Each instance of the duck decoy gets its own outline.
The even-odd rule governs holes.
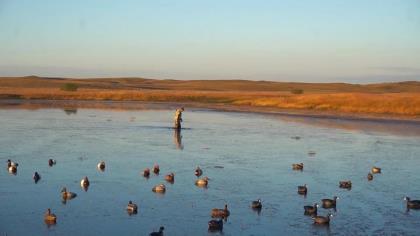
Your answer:
[[[11,161],[9,158],[7,161],[7,166],[8,168],[12,166],[16,167],[20,164]]]
[[[165,180],[170,183],[174,183],[174,173],[171,173],[165,176]]]
[[[230,214],[230,210],[229,212],[228,207],[226,203],[224,209],[218,209],[216,208],[212,209],[211,214],[212,217],[215,218],[227,218]]]
[[[87,176],[86,176],[81,180],[80,184],[82,188],[86,188],[89,187],[90,183]]]
[[[166,190],[166,188],[164,184],[159,184],[155,186],[152,188],[153,193],[154,192],[159,193],[164,193]]]
[[[44,215],[44,221],[48,224],[55,224],[57,219],[56,215],[52,213],[51,212],[50,208],[49,207]]]
[[[314,224],[323,225],[328,225],[330,223],[330,219],[333,215],[330,213],[328,213],[327,216],[315,216],[312,218],[314,222]]]
[[[298,163],[296,164],[292,164],[293,171],[294,170],[303,170],[304,164],[302,163]]]
[[[63,187],[61,191],[62,198],[65,200],[69,200],[74,198],[78,195],[75,193],[67,191],[66,187]]]
[[[37,173],[39,172],[35,172],[33,176],[33,179],[36,184],[40,179],[41,178],[39,174]]]
[[[50,159],[48,160],[48,164],[50,167],[56,164],[56,160]]]
[[[200,177],[203,173],[202,169],[198,166],[197,167],[195,171],[195,176]]]
[[[253,209],[260,209],[262,208],[262,204],[261,199],[259,199],[255,201],[252,201],[251,206]]]
[[[164,227],[162,226],[160,227],[158,232],[153,232],[148,235],[150,236],[163,236]]]
[[[339,187],[342,188],[347,189],[351,189],[352,187],[352,182],[350,181],[339,181]]]
[[[304,206],[304,210],[305,210],[304,214],[306,215],[310,215],[315,216],[317,215],[317,210],[319,206],[316,202],[313,206],[307,205],[308,206]]]
[[[130,200],[128,203],[128,204],[126,209],[130,216],[132,214],[137,214],[138,206],[135,204]]]
[[[149,178],[150,174],[150,170],[151,169],[147,168],[143,171],[143,176],[147,178]]]
[[[13,166],[8,167],[8,172],[12,174],[16,175],[17,171],[17,167],[12,165]]]
[[[195,182],[196,185],[200,187],[207,187],[209,178],[208,177],[204,177],[204,178],[197,179]]]
[[[97,165],[97,168],[102,171],[104,171],[106,166],[105,167],[105,162],[104,161],[100,161]]]
[[[157,175],[159,174],[160,170],[160,169],[159,165],[155,164],[153,168],[153,172]]]
[[[306,184],[302,186],[298,186],[298,194],[305,195],[307,194],[307,185]]]
[[[322,201],[322,207],[325,208],[335,208],[336,206],[336,202],[339,198],[336,196],[335,195],[333,199],[324,199],[320,200]]]
[[[223,229],[223,220],[221,219],[219,220],[210,220],[208,223],[208,230],[211,232],[222,231]]]
[[[408,197],[405,197],[404,200],[406,201],[407,205],[407,209],[420,209],[420,200],[412,200]]]
[[[375,166],[373,167],[372,167],[371,171],[373,174],[380,173],[381,173],[381,168]]]
[[[367,177],[368,181],[374,180],[373,179],[373,174],[372,173],[368,173]]]

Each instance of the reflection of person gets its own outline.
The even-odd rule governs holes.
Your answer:
[[[183,146],[182,142],[182,138],[181,131],[180,129],[175,129],[174,132],[174,142],[176,146],[176,148],[182,150],[184,146]]]
[[[182,108],[178,108],[175,113],[174,120],[174,128],[177,129],[181,129],[182,115],[182,113],[184,110],[183,106]]]

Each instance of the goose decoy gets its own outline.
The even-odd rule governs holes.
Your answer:
[[[195,182],[196,185],[200,187],[207,187],[209,178],[208,177],[204,177],[204,178],[197,179]]]
[[[62,198],[65,200],[69,200],[74,198],[78,195],[75,193],[67,191],[66,187],[63,187],[61,191]]]
[[[165,179],[166,181],[172,183],[174,183],[174,173],[171,173],[167,175],[166,174]]]
[[[373,166],[375,167],[372,167],[371,171],[373,174],[380,173],[381,173],[381,168],[377,167]]]
[[[100,161],[97,165],[97,168],[102,171],[106,170],[105,169],[105,162],[104,161]]]
[[[39,172],[35,172],[33,176],[33,179],[36,184],[40,179],[41,178],[39,174],[37,173]]]
[[[367,177],[368,181],[374,180],[373,179],[373,174],[372,173],[368,173]]]
[[[7,166],[8,168],[12,166],[16,167],[20,164],[11,161],[9,158],[7,161]]]
[[[339,186],[340,188],[351,189],[352,187],[352,182],[350,181],[339,181]]]
[[[153,193],[154,192],[159,193],[164,193],[166,190],[166,188],[164,184],[160,184],[155,186],[152,188]]]
[[[298,194],[305,195],[307,194],[307,185],[306,184],[302,186],[298,186]]]
[[[160,169],[159,165],[155,164],[153,168],[153,172],[157,175],[159,174],[160,170]]]
[[[333,199],[324,199],[320,200],[322,201],[322,207],[325,208],[334,208],[336,207],[336,203],[337,199],[340,199],[336,196],[335,195]]]
[[[44,221],[48,224],[55,224],[57,219],[56,215],[52,213],[51,212],[50,208],[49,207],[44,215]]]
[[[158,232],[153,232],[148,235],[150,236],[163,236],[164,227],[162,226],[161,226]]]
[[[420,200],[412,200],[408,197],[405,197],[404,199],[407,203],[407,208],[410,209],[420,209]]]
[[[218,209],[216,208],[212,209],[211,214],[212,217],[215,218],[227,218],[230,214],[230,210],[229,212],[228,208],[226,203],[224,209]]]
[[[259,199],[255,201],[252,201],[251,206],[253,209],[260,209],[262,208],[262,204],[261,199]]]
[[[150,174],[150,170],[151,169],[147,168],[143,171],[143,176],[147,178],[149,178]]]
[[[223,220],[221,219],[219,220],[210,220],[208,223],[208,230],[212,232],[217,231],[222,231],[223,229]]]
[[[333,215],[330,213],[328,213],[327,216],[315,216],[312,218],[314,222],[314,224],[324,225],[328,225],[330,221],[330,219]]]
[[[80,183],[81,187],[86,188],[88,187],[90,183],[87,176],[85,176],[81,181]]]
[[[48,164],[50,167],[56,164],[56,160],[50,159],[48,160]]]
[[[304,206],[304,210],[305,210],[304,214],[306,215],[310,215],[315,216],[317,215],[317,210],[319,206],[316,202],[313,206],[307,205],[308,206]]]
[[[127,212],[131,215],[132,214],[137,214],[137,212],[138,206],[136,204],[132,203],[131,199],[128,203],[127,208],[126,207]]]
[[[195,171],[195,176],[200,177],[203,173],[202,169],[198,166],[197,167]]]
[[[294,170],[303,170],[304,164],[302,163],[298,163],[296,164],[292,164],[293,171]]]

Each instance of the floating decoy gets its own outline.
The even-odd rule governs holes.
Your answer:
[[[197,167],[195,171],[195,176],[200,177],[203,173],[202,169],[198,166]]]
[[[165,176],[165,180],[171,183],[175,182],[174,181],[174,173],[171,173]]]
[[[205,187],[209,184],[208,183],[209,178],[208,177],[204,177],[204,178],[197,179],[195,182],[196,185],[200,187]]]
[[[39,172],[35,172],[33,176],[33,180],[35,181],[36,184],[40,179],[41,178],[40,175],[37,173]]]
[[[161,226],[158,232],[153,232],[148,235],[150,236],[163,236],[164,227],[162,226]]]
[[[158,175],[160,171],[160,169],[159,165],[155,164],[153,168],[153,172]]]
[[[81,187],[85,188],[89,186],[90,183],[87,176],[85,176],[81,181],[80,183]]]
[[[330,213],[328,213],[327,216],[315,216],[312,218],[314,222],[314,224],[324,225],[328,225],[330,221],[330,219],[333,215]]]
[[[13,166],[8,167],[8,169],[9,173],[16,174],[17,170],[17,167],[12,165]]]
[[[373,179],[373,174],[372,173],[368,173],[367,177],[368,181],[374,180]]]
[[[147,168],[143,171],[143,176],[147,178],[150,176],[150,170],[151,169]]]
[[[324,199],[320,200],[322,201],[322,207],[325,208],[334,208],[336,207],[336,203],[337,199],[340,199],[336,196],[335,195],[333,199]]]
[[[223,220],[221,219],[219,220],[210,220],[208,223],[208,230],[212,232],[215,231],[222,231],[223,229]]]
[[[307,194],[307,185],[306,184],[302,186],[298,186],[298,194],[305,195]]]
[[[164,193],[166,190],[166,188],[164,184],[160,184],[155,186],[152,188],[153,193],[154,192],[159,193]]]
[[[305,210],[304,214],[307,215],[311,215],[316,216],[317,214],[317,210],[319,205],[316,202],[313,206],[307,205],[308,206],[304,206],[304,210]]]
[[[253,209],[260,209],[262,208],[262,204],[261,199],[259,199],[255,201],[252,201],[251,206]]]
[[[302,163],[298,163],[296,164],[292,164],[293,171],[294,170],[303,170],[304,164]]]
[[[76,193],[70,192],[67,191],[66,187],[63,187],[62,191],[61,189],[62,198],[65,200],[69,200],[74,198],[78,195]]]
[[[352,185],[352,182],[350,181],[339,181],[339,186],[340,188],[351,189]]]
[[[44,215],[44,221],[48,224],[55,224],[57,219],[56,215],[52,213],[51,212],[50,208],[48,208],[46,213]]]
[[[137,210],[138,208],[136,204],[132,203],[131,199],[128,203],[127,208],[126,208],[128,213],[131,215],[132,214],[137,214]]]
[[[56,164],[56,160],[50,159],[48,160],[48,164],[50,167]]]
[[[97,165],[97,168],[102,171],[106,170],[105,169],[105,162],[104,161],[100,161]]]
[[[224,209],[218,209],[216,208],[212,209],[211,214],[212,217],[215,218],[227,218],[230,214],[230,210],[229,212],[228,207],[226,203]]]
[[[373,174],[380,173],[381,173],[381,168],[377,167],[373,166],[375,167],[372,167],[371,171]]]
[[[410,209],[420,209],[420,200],[412,200],[408,197],[405,197],[404,199],[407,203],[407,208]]]
[[[8,168],[12,166],[17,167],[18,165],[18,163],[12,162],[9,158],[7,161],[7,166]]]

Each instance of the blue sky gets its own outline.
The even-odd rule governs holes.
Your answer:
[[[130,76],[169,79],[240,79],[317,82],[344,82],[363,83],[385,81],[420,80],[420,0],[393,1],[389,0],[318,1],[300,0],[279,1],[275,0],[258,1],[236,0],[211,0],[207,1],[191,0],[116,1],[96,0],[49,1],[39,0],[0,0],[0,76],[18,76],[29,75],[75,77],[107,77]]]

